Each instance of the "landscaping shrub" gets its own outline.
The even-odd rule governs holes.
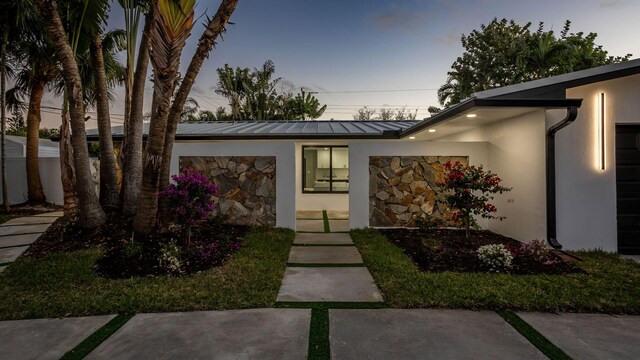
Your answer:
[[[460,219],[466,231],[466,237],[469,238],[470,234],[470,229],[474,221],[473,214],[486,218],[502,220],[504,217],[496,216],[497,208],[489,202],[494,199],[494,194],[510,191],[512,189],[500,185],[502,179],[495,174],[488,170],[484,170],[482,166],[467,166],[457,162],[452,164],[449,160],[444,166],[445,174],[443,185],[444,190],[448,192],[446,198],[449,206],[455,210],[452,216],[453,221]]]
[[[216,206],[213,197],[219,194],[219,190],[217,186],[209,181],[209,179],[194,169],[190,168],[184,168],[179,175],[172,175],[173,182],[166,191],[163,191],[158,194],[161,201],[167,201],[176,225],[182,228],[186,236],[187,244],[190,245],[191,235],[191,230],[201,219],[206,219]]]
[[[476,250],[478,257],[490,272],[503,272],[510,269],[512,266],[513,255],[506,248],[503,244],[490,244],[481,246]]]

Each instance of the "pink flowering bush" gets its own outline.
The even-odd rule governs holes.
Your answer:
[[[502,179],[495,174],[488,170],[484,170],[482,166],[468,166],[464,165],[459,162],[452,163],[449,161],[444,165],[445,177],[443,185],[445,190],[449,190],[447,201],[448,205],[455,210],[452,215],[452,221],[461,220],[466,231],[466,237],[469,238],[470,234],[470,225],[473,221],[473,215],[477,215],[482,217],[502,220],[504,217],[496,216],[497,208],[489,202],[494,199],[494,194],[510,191],[511,189],[501,185]]]
[[[187,244],[190,244],[191,230],[192,226],[196,225],[201,219],[206,219],[216,206],[213,197],[219,194],[219,190],[217,186],[209,181],[206,177],[194,169],[190,168],[184,168],[180,175],[173,175],[172,179],[174,183],[170,185],[168,190],[159,193],[158,195],[167,199],[172,213],[175,219],[176,224],[184,228],[187,236]]]

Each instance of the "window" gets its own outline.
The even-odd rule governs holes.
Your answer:
[[[348,193],[349,187],[349,155],[347,146],[302,146],[303,158],[303,162],[302,166],[303,174],[303,193]]]

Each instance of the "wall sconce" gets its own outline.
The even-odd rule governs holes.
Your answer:
[[[600,170],[606,170],[606,112],[605,93],[603,92],[597,96],[598,102],[597,116],[598,138],[598,165]]]

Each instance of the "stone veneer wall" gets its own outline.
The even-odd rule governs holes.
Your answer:
[[[417,218],[423,218],[429,216],[446,220],[450,218],[451,213],[439,185],[444,179],[443,165],[448,161],[457,162],[468,164],[468,157],[434,156],[371,156],[369,160],[369,226],[415,227]]]
[[[179,157],[179,163],[180,169],[187,167],[194,168],[206,176],[220,188],[220,196],[218,200],[219,210],[228,216],[228,222],[233,224],[252,225],[261,225],[276,226],[276,158],[272,156],[258,156],[254,157],[246,156],[194,156],[192,157]]]

